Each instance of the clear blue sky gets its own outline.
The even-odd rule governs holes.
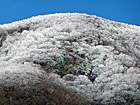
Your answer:
[[[76,12],[81,13],[86,13],[91,15],[95,15],[108,19],[126,23],[130,24],[139,25],[140,27],[140,0],[0,0],[0,24],[8,23],[28,18],[34,16],[38,15],[42,15],[56,13]]]

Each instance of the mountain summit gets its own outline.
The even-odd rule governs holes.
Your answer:
[[[131,105],[140,105],[140,27],[112,21],[101,18],[100,17],[76,13],[60,13],[58,14],[54,14],[34,17],[24,20],[15,22],[8,24],[0,25],[0,104],[11,105],[59,105]]]

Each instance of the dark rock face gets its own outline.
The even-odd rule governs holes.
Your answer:
[[[22,21],[16,22],[10,24],[0,25],[0,104],[11,105],[31,105],[29,104],[38,105],[100,105],[139,105],[140,103],[140,47],[140,27],[115,22],[103,19],[95,16],[91,16],[83,14],[72,14],[68,13],[66,14],[56,14],[43,16],[39,16],[28,19]]]

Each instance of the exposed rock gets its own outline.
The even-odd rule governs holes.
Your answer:
[[[128,104],[136,105],[140,105],[140,46],[140,27],[111,21],[107,20],[94,16],[84,14],[72,13],[68,13],[64,14],[55,14],[43,16],[32,17],[32,18],[8,24],[0,25],[0,104],[11,104],[16,105],[20,104],[49,105],[89,105],[93,104],[98,105],[130,105]],[[84,67],[84,64],[82,64],[85,59],[87,59],[91,62],[87,65],[90,65],[89,72],[85,75],[78,75],[77,72],[80,67]],[[91,74],[94,75],[94,81],[91,81]]]

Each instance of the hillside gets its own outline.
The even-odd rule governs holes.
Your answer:
[[[83,14],[75,13],[60,13],[58,14],[54,14],[34,17],[20,21],[15,22],[8,24],[0,25],[0,105],[4,104],[9,105],[9,104],[16,105],[22,104],[25,105],[29,104],[38,105],[131,105],[140,105],[140,27],[112,21],[101,18],[100,17]]]

